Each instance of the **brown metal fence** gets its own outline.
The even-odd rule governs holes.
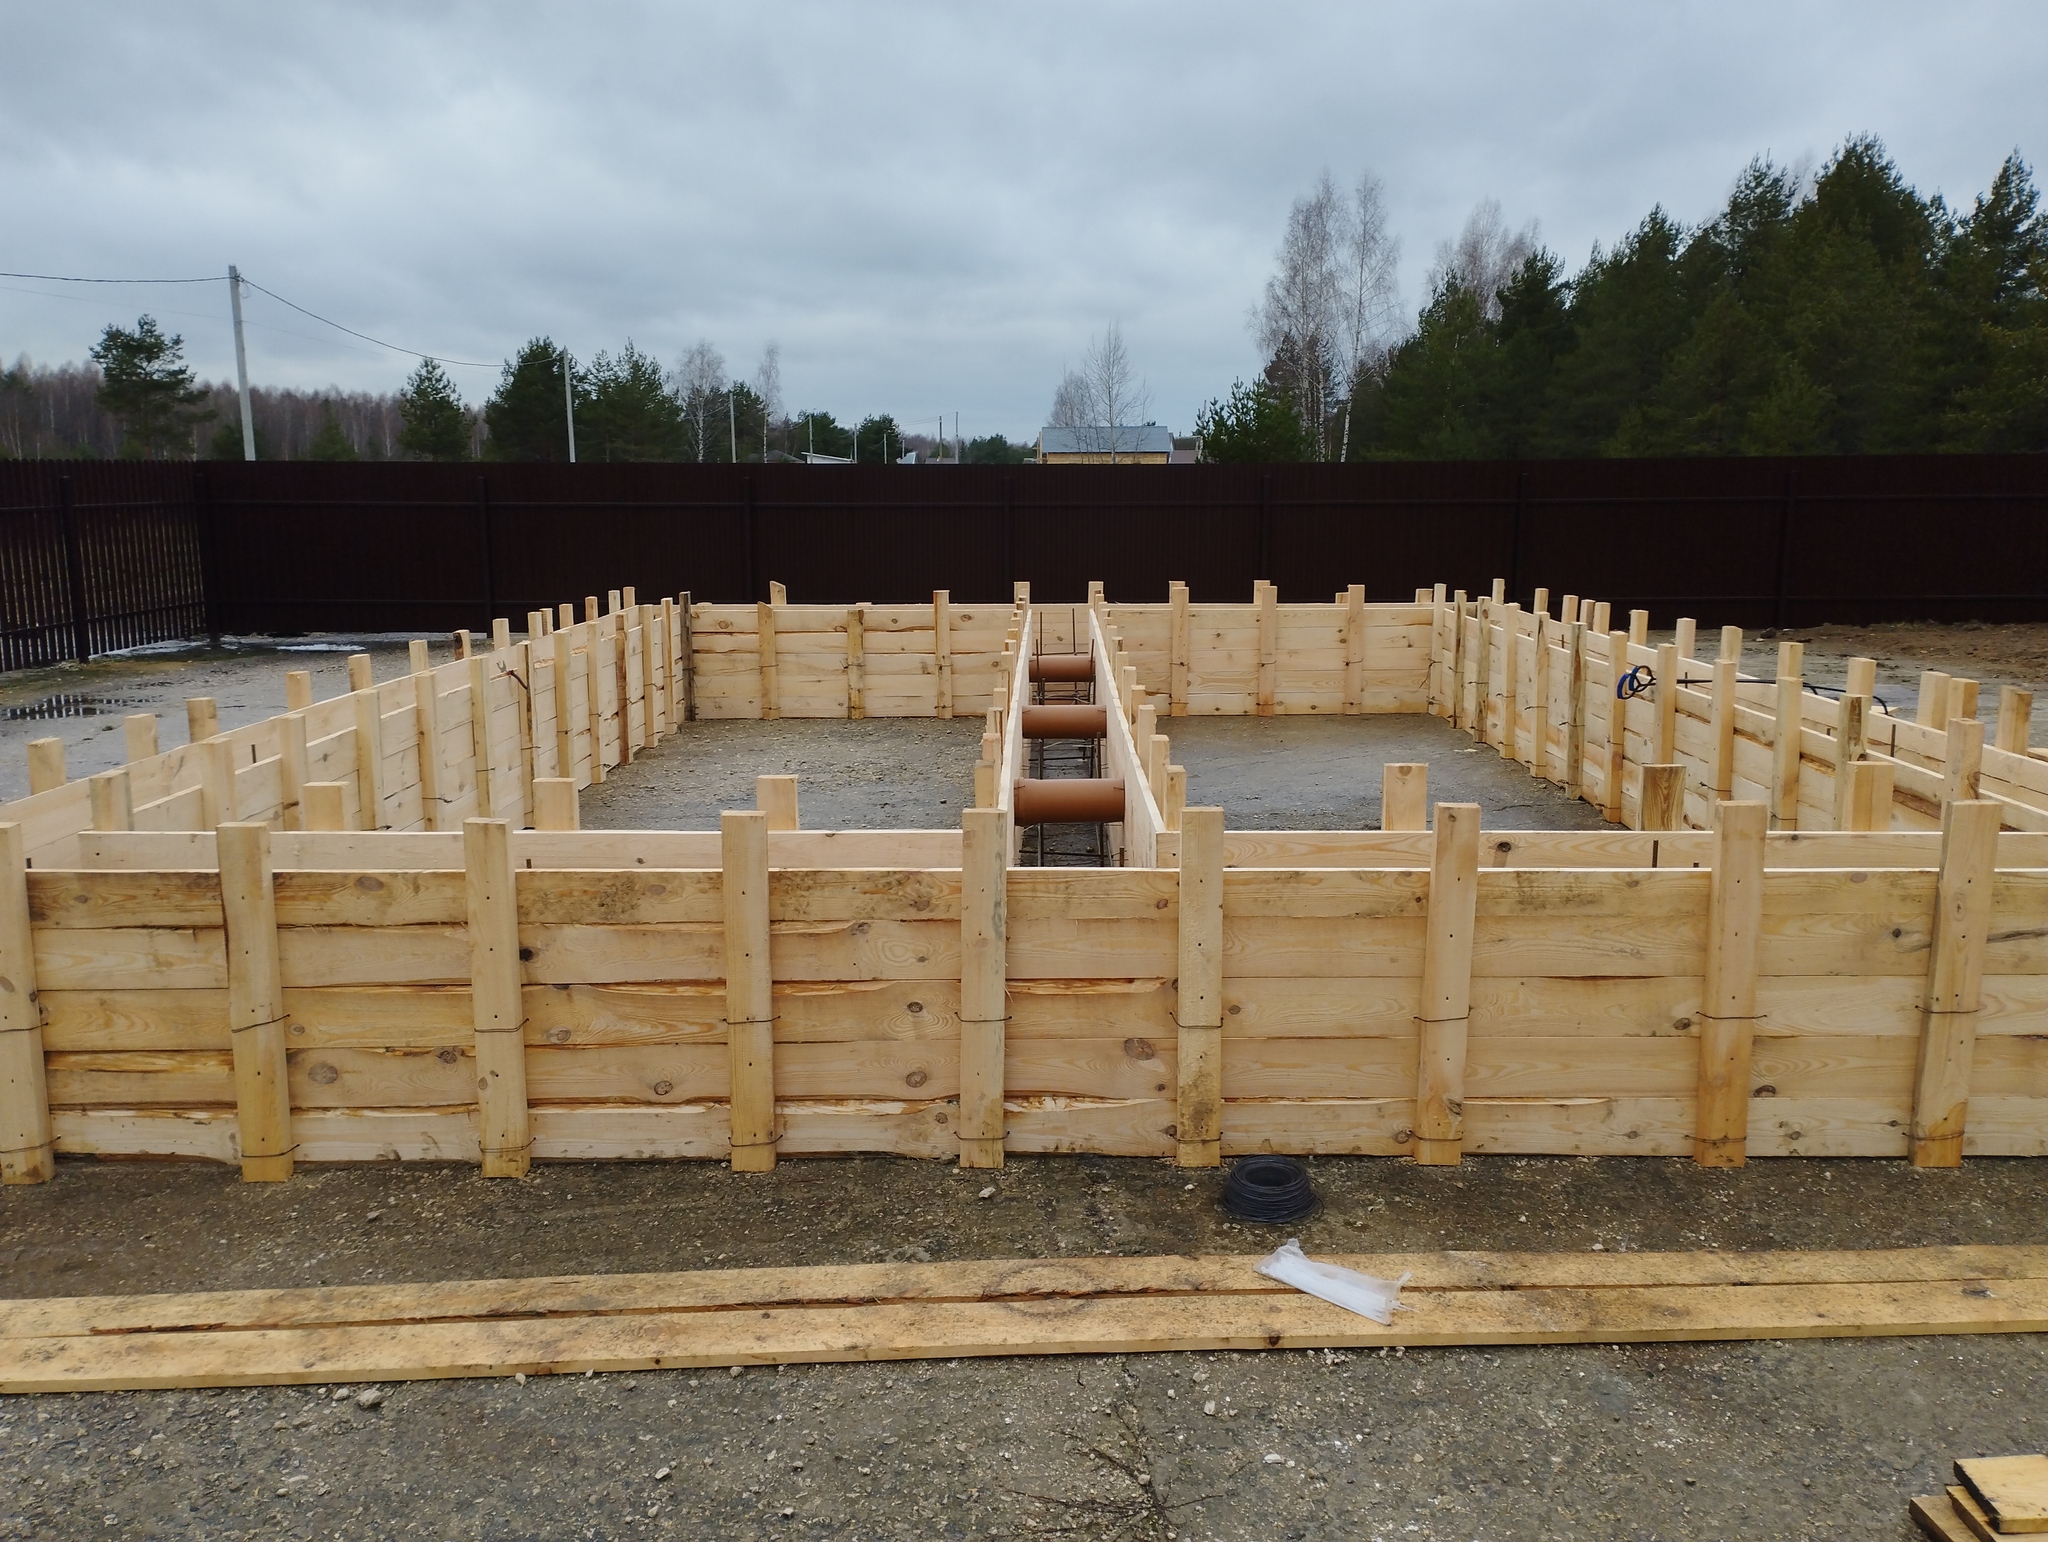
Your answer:
[[[1164,599],[1169,579],[1187,580],[1196,600],[1248,599],[1253,578],[1273,578],[1285,599],[1324,599],[1349,581],[1392,599],[1439,580],[1479,590],[1499,576],[1525,600],[1538,585],[1650,608],[1658,625],[1681,613],[1750,626],[1923,619],[2048,620],[2048,456],[1397,463],[1255,467],[890,467],[244,463],[0,463],[0,668],[212,630],[233,633],[450,629],[600,591],[629,574],[644,594],[683,591],[717,602],[764,598],[772,578],[799,600],[913,602],[942,587],[964,602],[996,600],[1027,579],[1039,601],[1078,601],[1095,578],[1121,599]]]

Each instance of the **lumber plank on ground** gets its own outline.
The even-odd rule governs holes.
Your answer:
[[[1430,1344],[1630,1342],[2038,1331],[2048,1328],[2048,1258],[2040,1248],[1959,1248],[1810,1254],[1438,1255],[1345,1257],[1339,1262],[1385,1277],[1411,1273],[1402,1314],[1387,1328],[1257,1276],[1251,1257],[1014,1260],[932,1265],[886,1265],[29,1301],[0,1304],[0,1393],[303,1383],[667,1367],[1027,1354]]]

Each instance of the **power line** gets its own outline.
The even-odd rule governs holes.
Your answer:
[[[216,283],[225,281],[221,275],[197,278],[151,279],[118,279],[75,277],[71,276],[8,272],[0,273],[2,277],[73,283],[131,285]]]
[[[409,356],[455,366],[494,369],[501,366],[474,361],[462,361],[424,353],[390,344],[360,332],[313,312],[244,277],[240,281],[245,285],[260,292],[302,314],[354,337]]]

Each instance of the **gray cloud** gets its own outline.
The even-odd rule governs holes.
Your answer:
[[[1111,318],[1119,320],[1163,420],[1184,429],[1201,401],[1260,366],[1246,324],[1293,198],[1327,165],[1342,182],[1369,168],[1386,181],[1412,311],[1431,252],[1488,195],[1576,264],[1661,202],[1683,220],[1707,217],[1751,154],[1822,156],[1851,131],[1880,133],[1916,185],[1968,201],[2012,147],[2040,149],[2048,12],[2032,3],[1353,6],[797,4],[772,7],[325,4],[184,6],[110,0],[90,6],[8,6],[0,15],[0,268],[109,276],[214,273],[231,261],[277,292],[380,338],[457,358],[495,361],[543,331],[584,355],[631,339],[667,360],[704,335],[744,373],[768,339],[781,342],[789,403],[924,422],[957,409],[967,432],[1033,430],[1061,372]],[[80,359],[105,322],[149,310],[182,332],[202,374],[232,373],[224,288],[50,294],[51,286],[0,279],[0,354]],[[256,297],[250,306],[252,373],[266,383],[390,388],[407,364]],[[473,400],[489,392],[490,371],[455,372]]]

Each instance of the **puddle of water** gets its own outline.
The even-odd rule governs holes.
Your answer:
[[[0,720],[9,721],[44,720],[125,713],[147,706],[147,702],[133,699],[108,697],[87,693],[56,693],[34,702],[4,709],[0,714]]]

